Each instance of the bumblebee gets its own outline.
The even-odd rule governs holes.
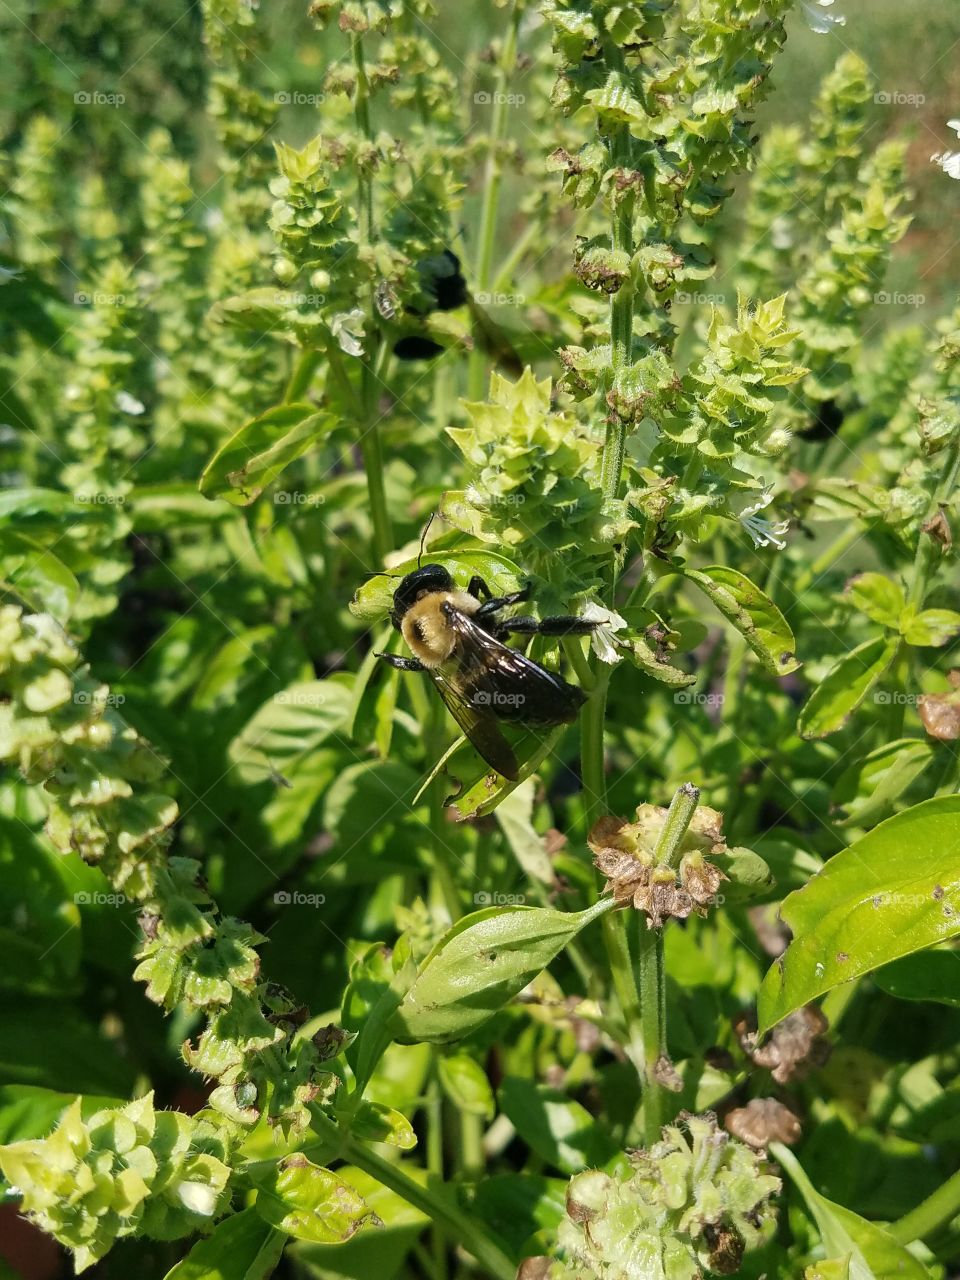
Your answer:
[[[388,281],[380,281],[375,290],[375,307],[383,320],[403,326],[405,320],[416,327],[394,339],[393,352],[399,359],[411,361],[432,360],[444,351],[445,347],[427,332],[424,326],[431,312],[450,312],[466,306],[471,317],[471,334],[475,345],[492,357],[505,371],[518,378],[523,373],[523,363],[513,348],[509,336],[475,300],[469,290],[457,255],[447,248],[438,253],[426,257],[416,264],[420,281],[421,301],[419,306],[402,306]]]
[[[474,576],[465,591],[457,589],[448,570],[439,564],[426,564],[404,576],[394,594],[391,620],[414,656],[409,658],[383,653],[376,655],[398,670],[427,673],[464,734],[483,759],[502,776],[516,782],[520,767],[500,724],[522,727],[553,726],[572,723],[585,699],[584,692],[505,643],[510,634],[558,636],[590,634],[596,624],[567,614],[539,619],[529,616],[500,617],[503,610],[529,599],[529,587],[504,596],[494,596],[481,576]]]

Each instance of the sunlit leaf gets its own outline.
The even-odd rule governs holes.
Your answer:
[[[960,795],[931,799],[891,818],[829,860],[818,874],[784,900],[780,913],[794,936],[786,951],[766,974],[761,988],[758,1009],[761,1030],[767,1030],[786,1015],[842,983],[858,977],[900,957],[934,945],[960,933]]]

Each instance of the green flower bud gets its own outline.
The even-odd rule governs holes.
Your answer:
[[[207,1226],[227,1208],[230,1170],[220,1132],[207,1122],[175,1112],[155,1112],[151,1093],[121,1108],[99,1111],[84,1122],[80,1098],[67,1109],[53,1134],[46,1138],[17,1142],[0,1147],[0,1170],[21,1196],[23,1212],[74,1253],[76,1271],[81,1272],[104,1256],[117,1238],[137,1233],[160,1239],[175,1239]]]
[[[648,1150],[629,1153],[633,1171],[624,1177],[591,1169],[570,1179],[566,1195],[567,1216],[558,1229],[555,1259],[531,1259],[526,1274],[550,1280],[629,1280],[640,1275],[646,1280],[701,1280],[701,1276],[737,1274],[745,1251],[765,1241],[774,1228],[774,1212],[769,1200],[781,1188],[762,1156],[719,1129],[715,1116],[682,1113],[676,1124],[664,1127],[661,1140]]]

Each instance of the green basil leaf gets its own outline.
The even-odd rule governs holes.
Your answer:
[[[931,647],[941,647],[955,637],[960,630],[960,614],[951,610],[938,608],[919,610],[913,605],[909,605],[903,610],[900,620],[900,629],[905,641],[912,646]]]
[[[899,641],[879,636],[860,645],[838,660],[816,687],[800,713],[798,720],[798,732],[802,738],[821,738],[840,730],[894,660]]]
[[[793,1153],[780,1143],[771,1145],[776,1159],[786,1170],[800,1191],[811,1214],[817,1223],[825,1250],[834,1259],[848,1259],[848,1280],[884,1280],[896,1276],[900,1280],[928,1280],[929,1274],[926,1268],[882,1227],[823,1197],[815,1190]]]
[[[326,1280],[391,1280],[400,1272],[407,1254],[429,1220],[424,1213],[353,1165],[339,1168],[337,1173],[362,1196],[367,1206],[383,1223],[376,1231],[361,1231],[349,1241],[333,1245],[295,1243],[288,1254],[306,1266],[302,1276]],[[427,1182],[427,1174],[413,1165],[405,1168],[406,1176],[421,1185]]]
[[[294,1154],[283,1159],[265,1173],[257,1175],[254,1179],[258,1193],[255,1207],[262,1218],[276,1228],[298,1239],[316,1243],[336,1243],[347,1240],[354,1235],[371,1215],[362,1197],[344,1179],[327,1169],[315,1165],[301,1154]]]
[[[519,1077],[507,1077],[499,1091],[500,1106],[529,1147],[550,1165],[570,1175],[591,1166],[602,1166],[615,1154],[617,1144],[596,1122],[594,1118],[583,1106],[560,1091]]]
[[[840,984],[866,974],[895,959],[936,944],[960,932],[960,794],[928,800],[885,821],[867,835],[831,858],[811,880],[784,900],[780,914],[793,933],[793,941],[763,979],[758,1004],[760,1030],[764,1032],[793,1011]]]
[[[960,958],[955,950],[928,950],[903,957],[879,969],[874,975],[874,980],[880,988],[896,998],[914,1001],[929,1001],[960,1009],[960,988],[957,981],[957,966]]]
[[[571,914],[544,908],[487,909],[465,917],[444,936],[423,963],[419,973],[390,1022],[394,1037],[402,1042],[426,1041],[440,1043],[461,1039],[483,1024],[541,972],[582,928],[613,906],[612,899],[603,899],[586,911]]]
[[[165,1280],[266,1280],[275,1269],[287,1240],[286,1235],[267,1224],[253,1207],[225,1219],[216,1226],[210,1235],[194,1244],[189,1253],[167,1273]]]
[[[684,576],[704,591],[715,606],[741,634],[767,670],[779,677],[799,669],[800,664],[795,655],[796,644],[792,631],[780,610],[749,578],[735,570],[721,566],[708,566],[701,570],[683,568]]]
[[[15,601],[21,601],[33,612],[50,612],[61,624],[67,624],[79,594],[79,584],[73,572],[51,551],[35,540],[11,529],[0,530],[0,594],[12,596]]]
[[[228,755],[241,781],[250,784],[264,781],[276,771],[280,773],[314,752],[328,739],[339,734],[345,725],[350,710],[351,694],[346,686],[334,680],[297,682],[276,694],[258,709],[228,748]]]
[[[900,739],[881,745],[856,761],[839,777],[834,790],[833,800],[844,809],[842,824],[868,827],[886,815],[891,805],[924,770],[934,757],[934,748],[928,741],[920,739]]]
[[[377,1142],[396,1147],[402,1150],[412,1150],[417,1144],[417,1139],[411,1124],[399,1111],[378,1103],[363,1101],[351,1117],[350,1126],[354,1135],[368,1142]]]
[[[486,1073],[476,1060],[466,1053],[458,1053],[438,1058],[438,1077],[444,1092],[458,1110],[467,1114],[476,1115],[488,1120],[492,1119],[495,1112],[495,1103],[492,1089]]]
[[[879,573],[868,572],[858,575],[850,580],[846,588],[846,594],[857,608],[870,619],[883,625],[895,629],[899,627],[900,616],[904,608],[905,599],[902,587],[897,583]]]
[[[304,401],[276,406],[243,426],[221,446],[202,473],[199,484],[200,492],[209,498],[220,497],[237,506],[248,506],[293,461],[304,453],[319,439],[330,431],[335,424],[334,416],[326,411],[317,412],[314,406]]]

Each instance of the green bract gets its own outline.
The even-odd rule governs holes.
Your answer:
[[[119,1109],[98,1111],[84,1121],[79,1098],[64,1113],[54,1133],[45,1139],[12,1143],[0,1148],[0,1170],[20,1190],[24,1209],[42,1227],[73,1252],[78,1273],[104,1257],[118,1237],[141,1233],[159,1240],[171,1239],[208,1228],[227,1208],[230,1171],[222,1135],[214,1124],[173,1112],[155,1112],[151,1093]]]
[[[745,1250],[767,1239],[774,1224],[769,1199],[782,1185],[761,1156],[717,1128],[716,1118],[708,1116],[681,1115],[679,1124],[665,1128],[661,1140],[647,1150],[631,1153],[632,1172],[626,1177],[594,1170],[575,1175],[566,1189],[566,1215],[557,1232],[557,1251],[561,1260],[541,1273],[550,1280],[577,1280],[600,1276],[605,1280],[627,1280],[639,1274],[654,1280],[699,1280],[703,1275],[736,1273]]]

